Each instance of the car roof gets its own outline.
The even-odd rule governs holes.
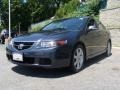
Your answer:
[[[84,16],[82,17],[72,17],[66,18],[55,20],[56,21],[61,21],[73,19],[81,19],[79,18],[83,19],[88,20],[92,17],[88,16]]]

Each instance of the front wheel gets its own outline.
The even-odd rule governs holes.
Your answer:
[[[72,56],[71,60],[72,58],[71,63],[71,68],[74,73],[76,73],[80,71],[83,67],[85,59],[85,55],[83,46],[82,45],[78,45],[74,50]]]

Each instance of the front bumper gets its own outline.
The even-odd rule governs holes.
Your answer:
[[[19,51],[14,49],[15,48],[11,48],[7,47],[6,50],[6,55],[9,61],[15,64],[19,65],[28,66],[32,66],[46,68],[56,68],[65,67],[69,66],[70,62],[70,58],[69,51],[66,47],[61,48],[63,49],[59,48],[43,49],[31,49]],[[23,59],[22,63],[21,61],[17,61],[13,60],[13,56],[12,54],[16,52],[17,53],[22,53],[23,55]]]

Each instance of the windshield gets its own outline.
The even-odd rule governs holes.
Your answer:
[[[55,30],[79,30],[83,24],[84,21],[83,18],[74,18],[70,19],[66,19],[54,21],[46,26],[41,30],[45,31],[49,31],[48,30],[50,31]]]

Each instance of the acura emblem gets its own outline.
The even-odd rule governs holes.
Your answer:
[[[21,49],[19,50],[23,49],[24,45],[25,44],[19,44],[18,47],[18,49]]]

